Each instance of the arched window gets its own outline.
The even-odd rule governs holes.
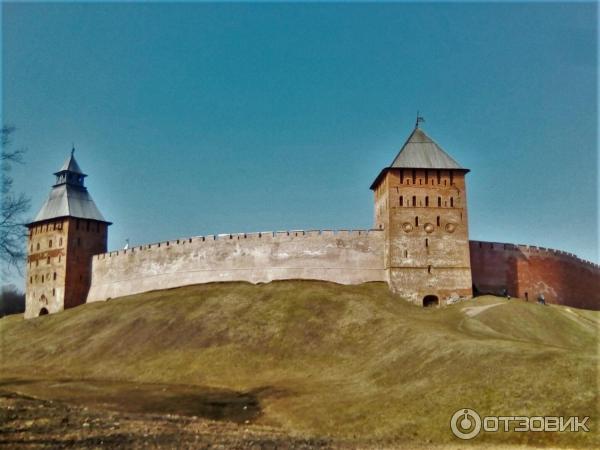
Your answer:
[[[454,207],[454,203],[453,198],[452,196],[450,199],[450,206],[453,207]]]
[[[438,197],[438,207],[441,207],[442,205],[442,201],[441,197]]]
[[[429,245],[428,238],[426,238],[425,241],[425,247],[428,247]]]
[[[440,216],[437,216],[437,225],[439,228],[440,224]]]
[[[417,206],[416,196],[413,196],[412,199],[412,206]]]
[[[403,206],[403,196],[400,196],[399,199],[399,205],[402,206]]]
[[[419,223],[418,219],[418,216],[416,216],[415,219],[415,225],[417,228]]]
[[[57,278],[57,274],[55,271],[53,275],[53,280],[56,280]]]
[[[429,205],[429,198],[427,195],[425,198],[425,206],[428,207]]]

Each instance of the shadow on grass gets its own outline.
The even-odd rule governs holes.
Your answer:
[[[122,412],[157,414],[171,414],[202,417],[207,419],[240,423],[252,422],[261,415],[259,396],[271,389],[263,388],[249,392],[239,392],[233,390],[184,385],[151,384],[116,381],[49,379],[38,380],[9,378],[0,380],[0,387],[8,391],[14,391],[40,399],[60,401]]]

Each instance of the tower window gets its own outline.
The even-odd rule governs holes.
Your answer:
[[[428,247],[429,245],[428,238],[426,238],[425,241],[425,247]]]
[[[36,250],[40,250],[40,243],[37,243],[36,248]]]
[[[440,224],[440,216],[437,216],[437,225],[439,228]]]
[[[407,258],[408,258],[408,252],[406,249],[404,252],[404,257]]]
[[[451,197],[450,200],[450,206],[453,207],[454,205],[453,197]]]
[[[413,196],[412,199],[412,204],[413,206],[417,206],[416,196]]]
[[[44,280],[44,275],[42,275],[41,277],[41,281],[43,284]]]
[[[403,196],[400,196],[399,199],[399,205],[402,206],[403,206]]]
[[[56,280],[57,278],[57,274],[55,271],[53,275],[53,280]]]
[[[55,288],[53,288],[52,291],[52,295],[55,296],[56,295],[55,290]]]
[[[425,198],[425,206],[428,207],[429,205],[429,198],[427,195]]]
[[[442,201],[441,197],[438,197],[438,207],[441,207],[442,205]]]
[[[430,265],[428,265],[428,273],[431,274],[431,270],[432,266]]]
[[[30,283],[33,283],[33,279],[34,278],[30,277]]]
[[[454,183],[454,178],[453,174],[454,176],[453,172],[450,172],[450,184],[453,185]]]
[[[49,248],[52,248],[53,243],[52,240],[49,240]]]
[[[404,184],[404,172],[402,169],[400,172],[400,184]]]
[[[419,223],[418,216],[416,216],[415,219],[415,226],[418,227]]]
[[[60,238],[59,239],[59,246],[62,246],[63,245],[63,241],[62,237]]]
[[[416,184],[416,170],[413,169],[412,172],[412,176],[413,184]]]

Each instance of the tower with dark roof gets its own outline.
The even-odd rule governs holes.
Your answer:
[[[91,280],[91,262],[93,254],[104,253],[107,247],[107,233],[110,223],[106,221],[96,206],[84,184],[85,175],[81,170],[72,153],[55,175],[56,181],[51,190],[48,198],[32,222],[27,225],[29,231],[26,285],[26,305],[25,318],[56,312],[85,303]]]
[[[418,123],[390,166],[383,169],[370,187],[374,191],[375,207],[375,228],[384,230],[386,239],[384,262],[389,284],[392,290],[413,303],[425,306],[440,304],[459,298],[472,297],[472,287],[469,248],[465,176],[470,171],[461,166],[419,128]]]

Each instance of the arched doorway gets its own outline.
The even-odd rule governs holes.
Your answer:
[[[428,295],[423,298],[423,307],[428,307],[439,306],[439,299],[437,296],[433,295]]]
[[[46,315],[50,313],[48,311],[45,307],[41,309],[39,313],[39,316]]]

